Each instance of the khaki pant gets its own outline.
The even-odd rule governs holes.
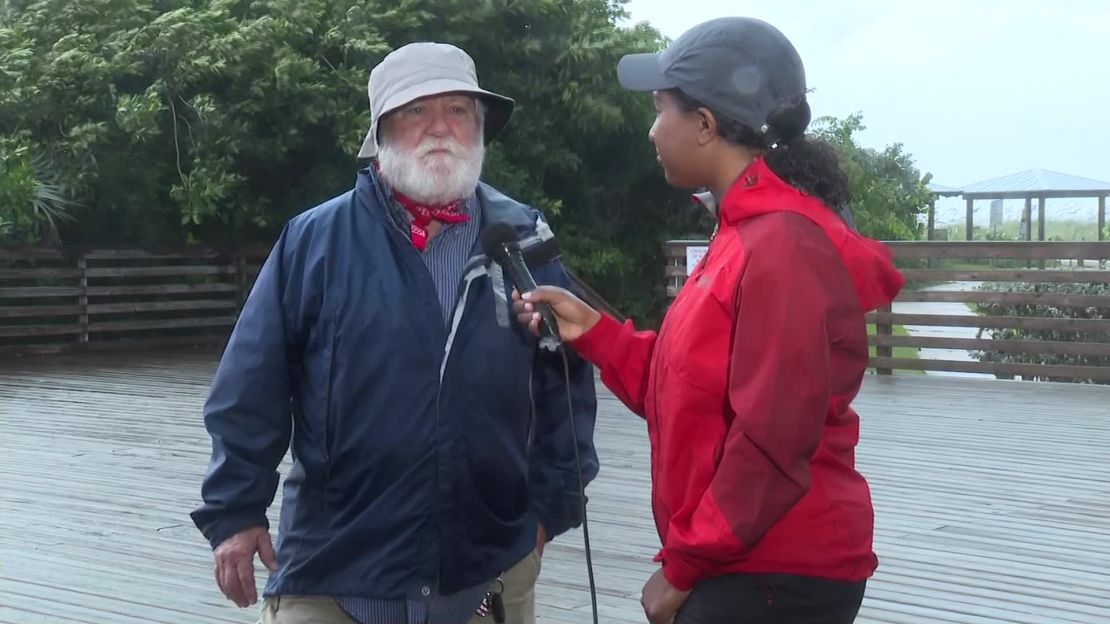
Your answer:
[[[322,596],[284,596],[266,597],[262,602],[259,624],[358,624],[337,605],[333,598]],[[541,569],[540,556],[534,551],[503,575],[504,587],[503,601],[506,609],[506,624],[535,624],[535,585]],[[493,624],[492,616],[481,618],[474,616],[468,624]],[[430,624],[456,624],[435,622]]]
[[[535,585],[541,570],[541,559],[537,552],[533,551],[526,557],[503,575],[504,589],[503,598],[506,614],[506,624],[535,624],[536,620],[535,611]],[[493,619],[491,615],[485,618],[473,617],[468,624],[493,624]]]

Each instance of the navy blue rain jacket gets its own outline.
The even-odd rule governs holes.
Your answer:
[[[362,170],[354,189],[292,219],[285,227],[259,275],[224,351],[205,409],[205,423],[213,442],[212,459],[202,487],[203,504],[191,516],[213,547],[244,528],[263,526],[279,480],[277,469],[291,442],[293,466],[285,480],[277,546],[278,572],[271,576],[265,593],[395,598],[417,598],[435,588],[445,595],[489,580],[522,559],[534,546],[538,521],[551,538],[581,523],[581,503],[563,362],[558,354],[542,349],[511,315],[510,285],[495,263],[491,268],[477,245],[459,288],[458,307],[446,325],[431,276],[409,238],[389,220],[382,191],[372,170]],[[592,441],[596,406],[593,369],[566,348],[578,446],[586,483],[597,474],[598,464]],[[539,212],[481,184],[478,193],[482,222],[505,221],[517,228],[525,248],[552,237]],[[537,283],[571,287],[557,256],[530,267]]]

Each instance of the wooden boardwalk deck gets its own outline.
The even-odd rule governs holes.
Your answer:
[[[924,377],[870,378],[857,405],[864,418],[860,465],[872,484],[877,507],[877,550],[882,561],[858,621],[862,623],[999,623],[1110,622],[1110,388]],[[189,352],[166,355],[71,356],[0,362],[0,623],[248,623],[256,614],[226,604],[213,582],[209,549],[188,519],[210,451],[199,414],[215,361],[211,353]],[[647,447],[644,426],[611,397],[604,397],[596,436],[603,470],[591,491],[591,529],[603,622],[643,622],[637,599],[657,544],[648,509]],[[545,557],[538,597],[541,622],[554,624],[590,621],[580,534],[556,540]]]

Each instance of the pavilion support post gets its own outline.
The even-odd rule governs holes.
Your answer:
[[[1032,240],[1032,196],[1025,196],[1025,203],[1022,215],[1022,229],[1019,237],[1021,240],[1030,241]]]
[[[1042,196],[1038,198],[1038,241],[1045,241],[1046,235],[1046,225],[1045,221],[1046,217],[1046,198]],[[1043,259],[1039,262],[1040,269],[1045,269],[1045,260]]]
[[[931,241],[934,240],[935,234],[935,219],[936,197],[934,196],[929,206],[927,214],[927,241]]]
[[[1038,240],[1042,241],[1046,241],[1046,225],[1045,221],[1046,203],[1046,198],[1042,196],[1038,198]]]
[[[973,240],[973,236],[974,232],[973,227],[974,227],[973,220],[974,200],[969,198],[966,201],[966,240],[969,241]]]
[[[1025,198],[1025,204],[1023,209],[1022,218],[1021,231],[1019,237],[1022,241],[1032,241],[1032,196],[1028,194]],[[1025,262],[1027,268],[1032,268],[1032,261],[1027,259]]]
[[[1107,196],[1100,196],[1098,199],[1098,231],[1097,240],[1102,241],[1106,238],[1106,204]]]

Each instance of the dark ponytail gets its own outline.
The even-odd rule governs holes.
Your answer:
[[[728,142],[755,150],[766,151],[765,160],[769,168],[784,181],[805,193],[816,197],[838,214],[849,204],[851,199],[846,176],[840,167],[836,152],[830,144],[822,140],[806,136],[805,131],[811,120],[810,106],[804,97],[782,104],[768,116],[766,129],[754,129],[721,115],[710,107],[706,106],[679,89],[672,89],[672,93],[682,110],[693,111],[703,107],[713,113],[717,121],[718,134]]]

